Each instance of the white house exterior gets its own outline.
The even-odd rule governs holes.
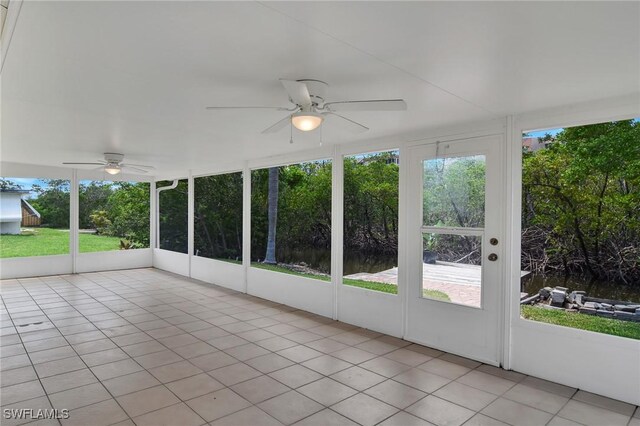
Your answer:
[[[29,191],[21,190],[0,190],[0,234],[19,234],[22,217],[22,209],[21,204],[22,196],[29,193]]]

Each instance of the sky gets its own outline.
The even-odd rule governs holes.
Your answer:
[[[21,178],[3,177],[3,179],[9,180],[21,186],[25,190],[31,190],[34,184],[39,185],[43,187],[47,187],[47,183],[43,179],[28,178]],[[31,192],[24,198],[33,198],[37,196],[36,192]]]
[[[557,135],[557,134],[563,130],[563,128],[555,128],[553,129],[549,129],[530,132],[527,132],[528,136],[533,137],[542,137],[546,135],[547,133],[552,135],[553,136]],[[631,121],[635,122],[640,122],[640,118],[636,118]]]
[[[546,135],[546,134],[550,134],[553,136],[557,135],[559,132],[563,130],[563,128],[557,128],[553,129],[549,129],[537,131],[529,132],[527,132],[528,136],[533,137],[542,137]]]
[[[5,177],[1,177],[21,186],[21,189],[27,190],[31,190],[34,185],[38,185],[44,188],[48,186],[46,180],[35,178],[21,178]],[[37,197],[37,192],[32,191],[23,198],[29,199]],[[92,181],[86,180],[81,180],[79,184],[87,184]]]

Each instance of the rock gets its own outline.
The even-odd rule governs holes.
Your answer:
[[[595,315],[597,314],[597,310],[595,309],[583,307],[582,306],[579,310],[580,313],[591,315]]]
[[[600,305],[601,305],[600,309],[603,309],[608,311],[612,311],[613,309],[613,305],[605,303],[601,303]]]
[[[521,299],[520,304],[535,304],[540,298],[541,297],[537,294],[532,296],[531,296]]]
[[[539,290],[538,294],[543,300],[547,300],[549,297],[551,293],[552,289],[550,287],[546,287],[544,288]]]
[[[573,291],[568,295],[568,299],[570,303],[575,303],[579,301],[580,304],[582,304],[582,300],[584,296],[584,292],[580,291]]]
[[[550,301],[551,306],[558,307],[562,307],[564,304],[565,300],[567,296],[566,289],[564,290],[558,290],[562,288],[556,287],[551,293],[551,303]]]
[[[436,252],[431,251],[427,250],[423,250],[423,263],[430,264],[435,264],[438,256]]]
[[[612,311],[604,310],[600,309],[601,310],[598,310],[596,314],[599,316],[603,317],[612,318],[614,314],[614,312]]]
[[[636,311],[640,306],[634,305],[614,305],[614,309],[617,311],[631,312],[632,313]]]
[[[623,320],[630,320],[634,319],[635,315],[634,313],[622,311],[614,311],[614,314],[615,318]]]
[[[599,305],[595,302],[586,302],[583,304],[584,308],[589,309],[593,309],[593,310],[597,309],[597,305]]]

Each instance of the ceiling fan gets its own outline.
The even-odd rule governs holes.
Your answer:
[[[366,132],[369,128],[355,121],[336,113],[344,111],[399,111],[408,109],[406,103],[403,99],[355,100],[325,102],[324,95],[328,84],[322,81],[311,79],[292,80],[280,79],[289,97],[292,107],[262,106],[210,106],[205,108],[211,110],[236,109],[272,109],[280,111],[288,111],[290,114],[264,130],[260,133],[266,134],[278,132],[290,124],[302,131],[311,131],[317,128],[327,119],[347,130],[355,133]]]
[[[143,173],[148,173],[148,171],[155,168],[152,166],[136,164],[123,163],[124,158],[124,154],[118,153],[104,153],[104,160],[99,160],[96,162],[91,162],[87,163],[83,162],[63,162],[64,165],[99,165],[95,170],[102,169],[107,173],[114,175],[119,174],[124,169],[132,170]]]

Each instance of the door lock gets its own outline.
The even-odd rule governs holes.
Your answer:
[[[496,261],[498,258],[497,254],[493,253],[492,253],[488,255],[488,260],[492,261]]]

